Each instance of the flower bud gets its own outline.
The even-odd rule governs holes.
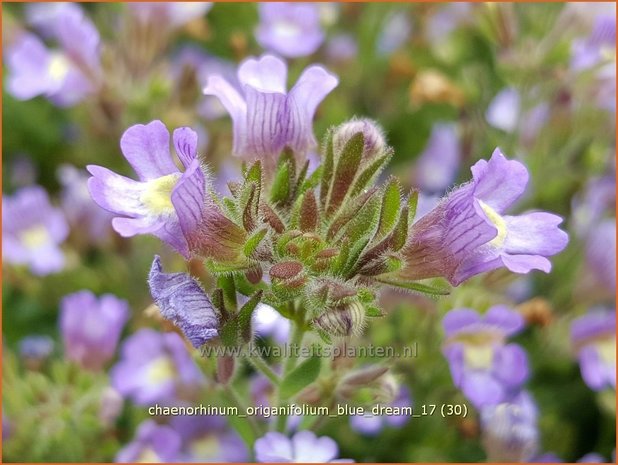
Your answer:
[[[333,135],[333,144],[334,152],[338,153],[343,149],[345,145],[352,137],[358,133],[363,133],[364,144],[362,160],[365,161],[371,160],[381,155],[386,150],[386,144],[382,129],[377,123],[369,119],[354,119],[340,125],[335,131]]]
[[[361,334],[365,325],[365,310],[363,305],[359,301],[355,301],[335,308],[329,309],[314,319],[313,324],[318,328],[330,335],[337,337],[346,337]]]
[[[369,368],[355,372],[344,377],[337,388],[337,392],[340,397],[346,400],[361,404],[390,404],[396,399],[400,389],[397,379],[387,370],[383,370],[378,367],[369,367]],[[361,380],[367,380],[362,383]]]

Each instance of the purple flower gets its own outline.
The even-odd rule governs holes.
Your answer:
[[[212,8],[212,2],[130,2],[128,5],[132,13],[137,20],[143,23],[157,24],[162,27],[178,28],[191,21],[205,15]]]
[[[159,255],[155,257],[150,272],[148,281],[152,297],[159,308],[163,317],[174,322],[183,332],[190,341],[194,347],[198,348],[211,339],[218,336],[219,322],[219,316],[208,296],[201,287],[196,279],[185,273],[163,273]]]
[[[210,247],[209,232],[204,230],[203,225],[207,225],[213,230],[217,229],[216,221],[224,222],[222,215],[217,215],[217,208],[212,200],[206,196],[206,178],[197,156],[197,133],[186,127],[175,129],[173,139],[177,154],[185,169],[184,173],[180,172],[172,160],[169,147],[169,132],[161,121],[156,120],[146,125],[135,125],[126,130],[120,141],[121,149],[125,157],[139,176],[140,181],[135,181],[115,173],[101,166],[90,165],[86,168],[93,175],[88,182],[88,187],[95,202],[103,208],[120,216],[112,220],[113,228],[124,237],[149,233],[158,237],[187,258],[198,248],[197,243],[206,241],[204,247]],[[201,228],[203,233],[198,239],[198,232]]]
[[[142,463],[176,462],[181,459],[181,439],[177,432],[170,427],[165,425],[159,425],[151,420],[147,420],[140,425],[137,431],[135,439],[119,451],[116,457],[115,461],[119,463],[144,462]]]
[[[79,7],[64,7],[49,12],[47,17],[40,21],[35,14],[35,20],[42,24],[44,31],[55,39],[60,47],[56,49],[48,49],[36,35],[29,33],[20,34],[7,50],[7,64],[10,74],[7,86],[10,93],[19,100],[26,100],[42,95],[46,97],[56,105],[64,107],[74,105],[97,90],[100,84],[99,76],[100,72],[99,51],[100,38],[97,30]]]
[[[48,336],[38,335],[29,335],[19,341],[19,355],[25,359],[38,361],[47,359],[53,351],[54,347],[54,342],[52,338]]]
[[[334,440],[328,437],[317,437],[312,431],[300,431],[290,438],[281,433],[275,432],[269,432],[261,438],[256,441],[254,446],[256,459],[258,462],[297,463],[326,463],[348,461],[350,460],[335,459],[338,455],[338,447]]]
[[[352,35],[346,34],[338,34],[330,39],[327,44],[326,54],[329,60],[333,62],[347,62],[353,60],[358,54],[358,44]]]
[[[407,423],[411,417],[408,415],[393,415],[373,416],[355,415],[350,417],[350,425],[352,429],[362,434],[369,436],[375,436],[386,426],[401,427]],[[404,386],[402,386],[397,397],[389,406],[399,408],[412,406],[412,402],[409,390]]]
[[[587,385],[596,392],[609,387],[616,387],[616,319],[615,310],[607,311],[596,309],[573,321],[571,325],[571,342],[578,355],[582,376]]]
[[[289,58],[306,56],[315,52],[324,40],[324,34],[321,28],[320,21],[319,6],[314,3],[276,2],[258,3],[260,22],[255,33],[257,41],[263,48]]]
[[[98,299],[91,291],[83,290],[66,296],[61,300],[60,327],[63,338],[66,358],[75,362],[85,368],[93,370],[100,370],[114,355],[123,327],[129,316],[129,307],[127,302],[107,293]]]
[[[318,105],[338,84],[338,78],[320,66],[311,66],[302,73],[295,86],[288,92],[286,91],[287,69],[285,62],[271,55],[264,55],[258,59],[252,57],[244,61],[238,69],[238,76],[242,89],[240,93],[228,82],[218,74],[210,76],[203,94],[217,96],[232,118],[234,130],[234,149],[235,154],[251,158],[262,157],[267,164],[267,169],[274,167],[274,159],[287,145],[299,155],[303,155],[316,144],[312,128],[312,119]]]
[[[459,145],[459,139],[454,124],[435,124],[432,130],[428,143],[416,162],[416,171],[415,175],[416,185],[422,190],[428,193],[443,192],[450,186],[455,179],[461,160],[461,153]]]
[[[445,277],[455,286],[475,275],[502,267],[516,273],[527,273],[534,269],[550,272],[551,264],[547,258],[563,250],[568,242],[568,235],[557,227],[563,220],[558,216],[543,212],[533,212],[515,216],[503,215],[504,211],[523,194],[529,177],[525,166],[515,160],[507,160],[497,148],[489,161],[481,160],[472,167],[473,180],[450,193],[437,207],[411,226],[407,243],[404,249],[407,264],[401,273],[403,278],[413,280],[439,276]]]
[[[538,415],[538,410],[532,398],[526,391],[522,391],[513,398],[497,405],[486,406],[480,411],[483,442],[487,455],[488,462],[527,462],[537,453],[539,442],[539,433],[537,421]]]
[[[456,2],[443,5],[428,19],[426,30],[427,37],[429,44],[439,44],[445,40],[453,31],[463,24],[469,23],[473,15],[471,3]]]
[[[122,346],[121,359],[111,370],[112,386],[123,396],[132,398],[135,403],[141,405],[148,405],[154,403],[166,404],[176,401],[183,393],[191,391],[203,383],[203,376],[193,361],[181,337],[175,333],[159,333],[151,329],[141,329],[126,340]]]
[[[241,438],[234,432],[229,429],[224,418],[215,416],[176,416],[171,420],[170,425],[180,436],[182,440],[182,451],[183,457],[182,461],[193,462],[246,462],[248,458],[248,451]]]
[[[589,179],[584,188],[583,191],[574,196],[572,203],[572,221],[571,228],[582,238],[586,237],[602,219],[606,213],[615,211],[616,195],[616,175],[614,171],[610,174]]]
[[[486,114],[486,118],[489,124],[494,127],[503,130],[507,132],[511,132],[515,130],[518,124],[520,114],[521,100],[519,92],[513,88],[507,88],[502,90],[497,94],[489,105]]]
[[[377,39],[376,47],[377,51],[380,55],[390,55],[402,46],[408,39],[412,32],[412,25],[409,19],[403,11],[396,11],[389,15],[384,24],[381,32]]]
[[[592,452],[585,455],[578,460],[577,459],[577,463],[605,463],[607,462],[604,457],[597,453]]]
[[[616,220],[614,218],[605,220],[595,225],[589,233],[586,242],[586,261],[589,269],[597,282],[612,295],[616,293]]]
[[[252,316],[252,324],[257,335],[264,337],[271,336],[277,343],[282,344],[288,341],[291,330],[291,325],[290,320],[284,317],[272,307],[261,302],[256,308]]]
[[[64,164],[59,167],[57,174],[58,179],[63,188],[60,199],[63,211],[74,233],[82,233],[87,240],[95,244],[103,242],[110,236],[112,215],[108,212],[100,208],[93,202],[88,189],[88,173],[84,170],[80,170],[71,165]]]
[[[449,363],[451,373],[454,383],[477,408],[504,402],[510,394],[517,391],[528,377],[528,366],[526,352],[518,344],[506,344],[506,338],[515,334],[523,328],[524,321],[521,315],[501,305],[493,306],[482,318],[476,311],[464,308],[452,310],[442,319],[446,337],[443,352]]]
[[[600,14],[596,16],[591,34],[586,39],[575,40],[572,45],[571,56],[571,69],[578,71],[585,70],[593,67],[609,59],[615,60],[616,28],[616,18],[615,11],[613,15],[607,14],[608,15]]]
[[[45,275],[62,270],[65,265],[65,257],[59,246],[68,236],[69,228],[61,211],[50,204],[48,194],[42,187],[34,186],[20,189],[12,196],[4,196],[2,213],[3,225],[3,261],[17,265],[28,265],[33,273],[37,275]]]

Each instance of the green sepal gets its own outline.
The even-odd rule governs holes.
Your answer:
[[[376,281],[377,281],[383,284],[391,286],[432,296],[442,296],[450,294],[450,286],[442,279],[438,278],[413,282],[403,281],[395,277],[385,275],[376,277]]]
[[[399,182],[396,178],[391,177],[386,185],[382,199],[379,224],[376,237],[381,237],[387,234],[394,225],[398,217],[401,204],[401,195]]]
[[[238,325],[240,333],[240,337],[242,341],[247,342],[251,340],[252,333],[251,329],[252,313],[260,302],[262,297],[263,291],[259,290],[242,306],[238,313]]]
[[[415,189],[410,192],[408,199],[408,225],[412,225],[416,216],[418,203],[419,191]]]
[[[338,210],[346,196],[350,188],[358,170],[362,158],[364,146],[364,137],[362,131],[353,136],[347,141],[340,154],[338,154],[336,167],[330,190],[326,211],[329,216]]]
[[[291,181],[293,176],[292,171],[292,165],[288,160],[279,165],[276,171],[271,189],[271,194],[270,199],[275,204],[285,204],[289,199],[292,189]]]
[[[362,170],[355,181],[350,193],[352,197],[359,195],[367,186],[371,184],[388,163],[392,156],[392,152],[390,151],[384,155],[375,160]]]
[[[250,258],[264,238],[268,232],[268,228],[262,228],[250,236],[247,240],[244,246],[243,251],[244,255],[248,258]]]
[[[330,128],[325,137],[323,162],[321,166],[320,195],[320,202],[323,208],[325,207],[334,170],[334,157],[333,140],[334,128]]]

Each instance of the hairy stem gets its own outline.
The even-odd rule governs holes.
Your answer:
[[[246,353],[246,357],[254,368],[268,378],[273,385],[278,386],[280,382],[280,378],[270,366],[263,360],[259,354],[253,355],[250,350]]]

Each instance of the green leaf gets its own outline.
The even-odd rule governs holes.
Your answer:
[[[234,280],[232,276],[220,276],[217,280],[217,285],[223,292],[224,301],[226,305],[230,308],[235,310],[237,308],[236,297],[236,292]]]
[[[245,244],[243,251],[246,257],[250,258],[258,246],[264,238],[267,232],[267,228],[262,228],[248,238]]]
[[[291,178],[292,168],[290,163],[286,161],[277,168],[271,189],[271,201],[276,204],[285,204],[288,200],[292,189],[291,182]]]
[[[323,207],[325,206],[330,187],[331,182],[334,171],[334,160],[333,137],[334,130],[332,127],[327,133],[325,137],[323,162],[321,166],[321,177],[320,200]]]
[[[263,291],[259,290],[242,306],[238,313],[238,327],[240,332],[240,336],[243,341],[248,342],[251,338],[251,327],[252,315],[254,310],[260,302],[262,297]]]
[[[423,282],[418,281],[414,282],[402,281],[396,278],[387,276],[379,276],[375,279],[380,283],[407,290],[418,292],[432,296],[437,296],[448,295],[450,292],[450,287],[442,280],[426,280]],[[427,281],[432,283],[427,285]]]
[[[390,160],[392,156],[392,152],[389,151],[388,153],[380,157],[367,166],[358,176],[351,191],[351,197],[356,196],[362,192],[379,174],[383,170]]]
[[[389,232],[397,220],[399,212],[401,201],[400,185],[398,180],[392,176],[385,187],[380,214],[380,218],[378,230],[376,234],[377,237],[381,237]]]
[[[337,211],[344,199],[357,173],[362,158],[364,146],[364,137],[361,131],[350,138],[343,148],[340,154],[338,154],[337,165],[332,183],[326,211],[330,215]]]
[[[283,379],[280,386],[280,394],[283,399],[288,399],[296,394],[316,380],[320,372],[321,358],[314,356],[305,360]]]
[[[226,347],[235,347],[239,345],[239,329],[238,322],[237,318],[231,318],[224,324],[221,327],[219,334],[221,341]]]
[[[399,251],[405,244],[407,239],[408,233],[408,207],[407,205],[402,208],[397,224],[389,236],[389,246],[390,250],[395,251]]]
[[[416,216],[418,202],[419,190],[411,190],[408,200],[408,225],[412,225]]]
[[[227,415],[226,418],[231,427],[236,431],[246,445],[251,449],[257,438],[251,425],[250,421],[247,420],[247,418],[236,415]],[[229,402],[228,401],[228,406],[237,406]]]

